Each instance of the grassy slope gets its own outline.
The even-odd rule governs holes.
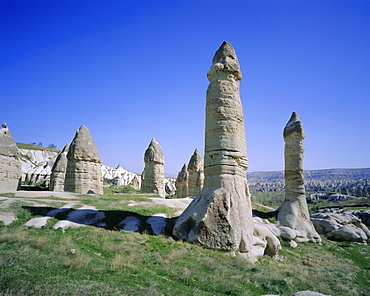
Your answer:
[[[58,149],[51,148],[40,146],[39,146],[31,144],[20,143],[16,143],[17,147],[20,149],[37,150],[43,150],[55,152],[59,153],[62,150]]]
[[[17,213],[19,220],[8,226],[0,226],[0,295],[258,295],[269,294],[290,295],[299,290],[310,290],[333,295],[370,295],[370,247],[366,245],[332,242],[324,239],[322,246],[309,243],[299,245],[296,249],[292,249],[283,241],[283,249],[280,253],[281,260],[264,257],[254,264],[247,263],[243,259],[175,240],[164,235],[154,236],[149,234],[107,230],[93,227],[85,227],[77,229],[56,230],[52,228],[57,219],[52,218],[47,226],[41,229],[29,228],[22,226],[32,215],[18,203]],[[145,201],[145,196],[121,195],[110,195],[99,197],[81,197],[83,203],[94,205],[101,210],[126,210],[128,200]],[[130,211],[147,215],[159,209],[136,207]]]

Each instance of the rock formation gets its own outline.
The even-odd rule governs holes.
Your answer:
[[[252,210],[248,187],[246,180],[247,158],[245,132],[243,114],[239,91],[239,86],[242,76],[238,60],[233,47],[228,42],[224,42],[214,55],[211,68],[207,75],[210,82],[207,90],[206,107],[205,151],[204,168],[205,179],[202,191],[177,220],[174,227],[173,234],[176,238],[181,239],[213,249],[237,253],[244,253],[247,257],[252,258],[251,252],[253,241],[253,234],[254,228],[252,218]]]
[[[50,191],[54,191],[63,192],[64,190],[65,177],[67,166],[68,161],[67,159],[67,155],[70,145],[66,144],[62,151],[58,154],[56,161],[54,163],[50,177],[50,182],[49,189]]]
[[[96,145],[87,127],[82,125],[76,134],[70,146],[67,156],[68,161],[67,165],[64,190],[66,191],[85,194],[90,193],[103,194],[101,167],[101,159]]]
[[[355,213],[360,211],[354,210],[350,211],[336,210],[330,209],[332,210],[321,210],[321,212],[311,215],[311,220],[320,234],[325,235],[328,239],[340,241],[350,241],[363,243],[370,242],[370,231],[359,217],[356,217]]]
[[[22,149],[18,149],[21,155],[20,159],[22,168],[22,178],[21,176],[22,185],[24,184],[28,186],[36,186],[49,187],[50,180],[50,176],[52,172],[52,167],[53,167],[59,153],[57,152],[46,150]]]
[[[19,152],[15,142],[6,124],[7,123],[3,123],[0,132],[0,191],[14,191],[18,189],[22,172],[21,169],[21,164],[19,156]]]
[[[188,165],[188,196],[197,196],[203,187],[204,181],[204,161],[202,156],[198,149],[196,149],[191,157],[191,158]]]
[[[113,185],[122,186],[130,185],[137,188],[134,189],[140,188],[141,187],[133,184],[134,180],[137,176],[135,173],[128,172],[128,171],[124,169],[121,165],[119,165],[115,168],[109,167],[105,165],[102,165],[102,176],[104,181],[113,184]]]
[[[161,147],[157,141],[153,138],[146,151],[145,152],[144,157],[145,167],[142,176],[141,193],[153,193],[157,194],[162,197],[165,197],[165,187],[164,164],[164,155]]]
[[[178,173],[176,181],[177,194],[177,198],[184,198],[188,196],[188,165],[186,164],[184,164],[180,172]]]
[[[303,140],[305,136],[301,120],[299,116],[294,111],[291,117],[284,129],[283,133],[285,144],[285,200],[278,210],[278,214],[277,219],[281,225],[287,226],[295,231],[297,235],[294,241],[301,242],[309,241],[316,242],[321,242],[321,238],[316,231],[313,224],[310,219],[305,194],[303,167],[303,155],[304,149],[303,144]]]

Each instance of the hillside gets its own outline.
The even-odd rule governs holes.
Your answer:
[[[305,170],[304,173],[305,181],[308,182],[316,180],[317,181],[345,181],[359,179],[370,179],[370,168],[361,168],[359,169],[333,169],[311,170]],[[279,182],[284,181],[284,175],[283,171],[267,171],[263,172],[252,172],[247,174],[248,181],[250,185],[255,185],[255,183],[262,182],[266,183],[269,182]]]
[[[344,195],[349,195],[357,197],[370,197],[370,168],[362,168],[360,169],[335,169],[313,170],[305,170],[304,173],[306,191],[310,193],[338,193]],[[270,172],[257,172],[247,173],[248,182],[252,194],[258,192],[280,192],[284,191],[284,175],[283,171],[274,171]]]

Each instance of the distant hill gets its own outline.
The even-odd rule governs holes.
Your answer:
[[[316,180],[329,181],[340,181],[359,179],[370,179],[370,168],[361,168],[359,169],[333,169],[311,170],[305,170],[304,172],[305,182]],[[275,182],[284,181],[284,171],[266,171],[264,172],[255,172],[247,173],[247,177],[249,184],[260,182]]]
[[[305,170],[304,174],[306,191],[315,192],[337,192],[342,194],[360,197],[370,197],[370,168],[362,168],[358,169],[334,169],[312,170]],[[268,171],[266,172],[255,172],[247,173],[248,182],[251,192],[262,191],[262,192],[269,191],[283,191],[285,184],[283,171]]]

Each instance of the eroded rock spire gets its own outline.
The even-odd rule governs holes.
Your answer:
[[[68,162],[67,155],[70,145],[66,144],[62,151],[59,153],[52,168],[52,171],[50,177],[50,181],[49,190],[51,191],[64,192],[65,176]]]
[[[196,149],[190,159],[188,165],[188,196],[197,196],[203,187],[204,183],[204,160],[202,154],[198,151],[200,150]]]
[[[3,123],[0,132],[0,191],[14,191],[18,189],[20,185],[20,181],[22,173],[21,166],[20,156],[18,148],[14,140],[6,123]]]
[[[188,193],[188,165],[186,164],[184,164],[180,172],[178,173],[176,181],[176,192],[177,198],[184,198],[188,196],[189,196]]]
[[[294,241],[301,242],[309,241],[316,242],[321,242],[321,238],[316,231],[313,224],[310,219],[305,194],[303,163],[303,155],[304,151],[303,140],[305,136],[301,119],[294,111],[284,129],[283,133],[285,144],[284,154],[285,158],[285,169],[284,173],[285,177],[285,199],[278,211],[277,219],[280,223],[282,225],[289,227],[295,231],[297,235]]]
[[[144,155],[145,168],[142,174],[141,193],[154,193],[160,195],[161,197],[165,197],[165,186],[164,163],[164,155],[161,147],[157,141],[153,138],[150,143]]]
[[[73,140],[70,145],[67,156],[67,165],[65,179],[64,190],[66,191],[85,194],[90,193],[103,194],[101,167],[101,159],[96,145],[88,129],[84,124],[77,131]]]
[[[205,177],[203,189],[196,198],[176,221],[173,232],[175,237],[213,249],[246,254],[251,251],[253,240],[253,226],[251,204],[248,187],[246,180],[247,158],[244,122],[243,114],[239,91],[239,86],[242,75],[235,51],[229,42],[224,42],[217,51],[213,59],[211,68],[207,75],[210,82],[207,90],[206,101],[206,121],[204,171]]]

